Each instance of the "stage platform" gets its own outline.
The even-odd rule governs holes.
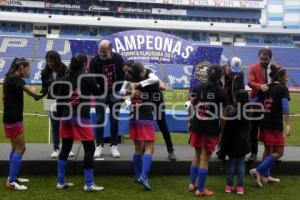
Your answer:
[[[167,152],[164,145],[156,145],[155,149],[153,167],[152,165],[151,175],[188,175],[190,166],[194,151],[192,147],[188,145],[175,145],[175,151],[178,159],[176,162],[172,162],[167,159]],[[56,175],[56,168],[57,164],[56,159],[53,159],[49,156],[52,150],[52,145],[46,144],[27,144],[27,150],[24,156],[21,173],[23,175],[34,175],[41,176]],[[121,153],[121,158],[112,158],[109,151],[109,145],[105,146],[104,154],[103,158],[95,160],[95,175],[132,175],[133,171],[131,158],[134,150],[134,146],[130,144],[120,144],[119,149]],[[271,172],[276,175],[300,175],[300,155],[299,157],[300,147],[286,147],[284,157],[275,165]],[[68,164],[68,175],[81,175],[83,172],[82,163],[84,152],[83,147],[79,144],[74,144],[72,151],[75,153],[75,157],[70,158]],[[8,167],[8,157],[10,149],[10,144],[0,144],[0,176],[6,176]],[[219,175],[224,174],[224,163],[216,159],[215,153],[209,164],[209,174],[214,175]],[[259,157],[261,158],[263,147],[259,146]]]

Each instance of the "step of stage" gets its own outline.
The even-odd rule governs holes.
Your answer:
[[[151,172],[152,175],[188,175],[190,166],[194,153],[194,149],[188,145],[176,145],[174,146],[178,161],[174,162],[169,161],[167,157],[168,156],[165,145],[156,145]],[[52,151],[52,145],[46,144],[27,144],[27,149],[24,155],[21,173],[23,175],[37,175],[41,176],[56,175],[57,160],[49,157]],[[132,156],[134,150],[134,146],[130,144],[119,144],[119,150],[122,156],[119,158],[112,158],[110,154],[110,149],[109,145],[105,145],[103,158],[95,160],[94,167],[95,175],[133,175]],[[300,175],[300,147],[293,146],[285,147],[285,154],[281,160],[276,164],[272,170],[272,173],[276,175]],[[83,162],[84,153],[83,146],[79,144],[74,144],[72,151],[75,153],[75,157],[69,159],[68,166],[68,174],[73,175],[82,175],[83,171]],[[8,158],[10,150],[10,144],[0,144],[0,176],[7,176],[8,164]],[[220,175],[225,173],[225,164],[217,159],[215,154],[214,154],[209,164],[209,173],[212,175]],[[259,157],[260,159],[264,148],[259,146]],[[248,163],[246,168],[250,168],[250,164]]]

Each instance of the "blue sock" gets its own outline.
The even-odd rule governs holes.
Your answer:
[[[12,162],[12,158],[14,153],[14,151],[12,151],[10,152],[9,161],[9,166],[8,170],[10,171],[11,166]]]
[[[62,185],[65,184],[65,174],[67,163],[67,161],[65,160],[58,160],[57,173],[58,183]]]
[[[258,173],[263,174],[264,170],[265,170],[271,167],[277,159],[276,158],[272,156],[269,156],[264,159],[266,160],[263,160],[263,162],[259,164],[257,168],[256,167],[257,172],[260,172]]]
[[[141,174],[142,166],[142,155],[138,154],[135,153],[133,156],[133,162],[134,172],[136,179],[140,178]]]
[[[145,154],[144,153],[143,158],[142,172],[141,176],[143,180],[147,180],[148,179],[148,175],[152,164],[152,155],[150,154]]]
[[[85,183],[86,186],[91,187],[93,184],[93,169],[84,169],[84,173]]]
[[[207,169],[199,168],[198,171],[198,190],[199,192],[203,192],[205,188],[206,179],[208,172],[208,170]]]
[[[14,152],[11,159],[10,169],[9,176],[9,182],[13,182],[16,181],[18,175],[21,167],[22,162],[22,158],[23,154],[24,153]]]
[[[198,173],[198,166],[195,166],[191,165],[190,172],[190,183],[194,185],[196,184],[196,181]]]
[[[271,176],[270,172],[270,168],[268,168],[263,171],[263,176],[267,178]]]

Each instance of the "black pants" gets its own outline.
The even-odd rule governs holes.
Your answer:
[[[95,150],[95,145],[93,140],[89,141],[82,141],[85,153],[84,158],[84,169],[93,169],[93,157]],[[69,140],[69,138],[67,139],[62,139],[62,146],[61,151],[59,155],[59,160],[67,160],[70,152],[72,148],[73,142],[74,141],[71,137]]]
[[[117,123],[119,122],[117,117],[119,116],[120,105],[120,102],[119,101],[115,102],[112,102],[108,101],[104,103],[109,106],[110,112],[110,141],[111,145],[117,145],[118,143],[119,124]],[[106,112],[106,107],[102,106],[97,106],[96,104],[96,116],[97,118],[96,122],[97,126],[102,126],[96,128],[96,142],[97,146],[102,145],[103,145],[104,124],[105,120]],[[117,102],[119,105],[115,106],[114,106]],[[113,116],[115,115],[116,117]]]
[[[160,129],[164,139],[167,147],[167,151],[170,153],[174,151],[173,143],[171,138],[171,134],[170,134],[166,121],[165,113],[165,109],[164,106],[159,106],[162,104],[164,104],[163,100],[162,102],[155,102],[156,106],[157,106],[157,110],[155,118]]]
[[[261,122],[257,120],[253,120],[251,124],[252,124],[251,129],[251,154],[256,155],[257,155],[258,151],[258,138],[259,126],[259,122]]]
[[[53,139],[53,148],[54,150],[58,150],[60,149],[59,144],[60,146],[59,130],[60,121],[59,120],[55,120],[52,115],[55,115],[53,113],[51,114],[49,111],[49,115],[51,122],[52,133]]]

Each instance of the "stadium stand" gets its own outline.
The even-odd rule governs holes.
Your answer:
[[[299,67],[300,65],[300,49],[298,48],[271,48],[275,56],[276,60],[278,63],[278,64],[282,65],[286,67]]]
[[[11,58],[22,55],[22,57],[31,58],[34,44],[35,43],[35,39],[32,37],[25,38],[23,37],[0,37],[0,56],[3,57],[9,57]]]

